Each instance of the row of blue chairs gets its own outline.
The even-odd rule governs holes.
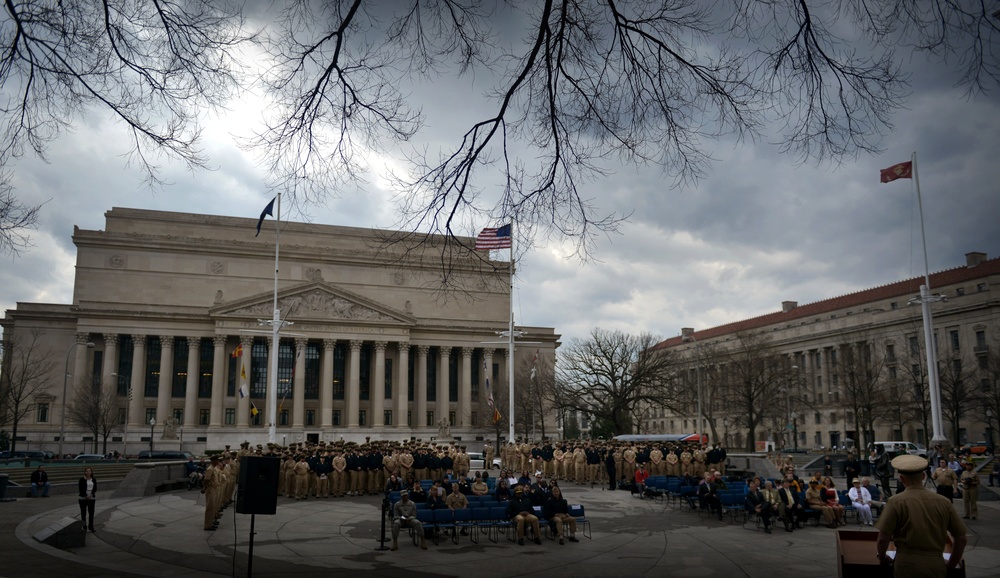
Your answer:
[[[417,518],[423,525],[426,530],[431,530],[433,542],[437,545],[440,534],[449,535],[456,545],[463,530],[468,534],[472,542],[478,544],[480,534],[485,534],[492,542],[497,543],[502,532],[509,541],[515,541],[515,523],[508,518],[506,506],[499,505],[488,507],[473,507],[453,510],[447,508],[432,510],[424,508],[417,508]],[[585,537],[592,538],[590,521],[586,518],[583,505],[571,504],[568,511],[583,531]],[[534,511],[539,520],[540,525],[547,532],[551,531],[548,520],[544,518],[541,507],[535,506]],[[418,537],[414,535],[415,542]]]

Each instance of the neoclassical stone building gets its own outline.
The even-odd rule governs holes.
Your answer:
[[[278,371],[277,442],[423,438],[436,436],[441,419],[448,419],[452,436],[470,441],[488,436],[484,386],[488,371],[492,384],[507,384],[506,347],[496,344],[498,331],[506,330],[509,311],[509,275],[506,264],[491,262],[487,253],[471,251],[473,239],[450,255],[448,271],[442,269],[441,236],[408,236],[408,245],[386,245],[383,240],[393,232],[282,221],[277,306],[292,325],[281,329],[277,368],[270,366],[271,329],[259,321],[271,319],[273,310],[275,234],[272,219],[255,239],[255,219],[116,208],[106,213],[105,231],[74,229],[77,260],[73,304],[20,303],[3,318],[4,341],[22,342],[34,332],[54,365],[47,387],[32,396],[33,408],[18,427],[19,449],[56,449],[63,426],[65,452],[89,451],[92,435],[61,413],[86,387],[114,389],[120,430],[113,433],[108,448],[121,450],[126,435],[130,454],[147,447],[152,430],[156,449],[204,450],[243,442],[266,443],[268,432],[267,384],[269,372]],[[517,327],[542,344],[515,356],[517,361],[541,349],[540,358],[551,364],[559,339],[552,328]],[[444,274],[458,291],[441,292]],[[66,396],[62,377],[66,362]]]
[[[731,367],[736,357],[724,352],[742,350],[740,335],[756,334],[766,341],[766,355],[777,359],[779,367],[769,373],[760,372],[761,383],[753,390],[763,411],[753,442],[771,441],[775,447],[815,448],[859,444],[872,436],[877,440],[903,440],[927,444],[932,436],[927,415],[929,402],[921,307],[909,303],[925,280],[920,276],[812,303],[783,302],[781,311],[706,329],[683,328],[681,335],[663,341],[655,348],[675,352],[685,364],[686,411],[673,412],[663,407],[647,407],[643,422],[644,431],[655,433],[688,433],[696,430],[695,394],[698,368],[702,371],[703,412],[710,437],[740,448],[748,446],[743,406],[731,401],[752,390],[731,384],[738,382]],[[965,265],[930,274],[932,292],[948,298],[932,305],[943,405],[943,433],[953,444],[985,440],[1000,441],[997,431],[1000,406],[1000,258],[988,259],[986,253],[967,253]],[[870,412],[875,417],[873,430],[859,432],[859,412]]]

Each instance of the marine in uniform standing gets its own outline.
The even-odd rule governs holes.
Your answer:
[[[888,499],[881,515],[876,523],[879,533],[877,544],[877,557],[883,564],[888,563],[887,549],[891,540],[895,545],[894,576],[898,578],[942,578],[961,561],[967,541],[966,529],[950,501],[946,498],[926,490],[924,486],[925,470],[929,467],[926,459],[908,454],[895,457],[891,463],[906,490]],[[943,554],[949,531],[952,535],[953,545],[949,560],[945,562]]]

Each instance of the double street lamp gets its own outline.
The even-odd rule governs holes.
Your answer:
[[[75,347],[81,344],[78,340],[70,346],[67,352],[64,369],[64,382],[62,392],[62,408],[60,420],[60,432],[58,448],[58,458],[62,460],[64,447],[65,429],[66,414],[68,410],[67,395],[68,379],[69,375],[68,366],[69,358]],[[92,342],[86,342],[85,344],[88,349],[93,349],[96,345]]]

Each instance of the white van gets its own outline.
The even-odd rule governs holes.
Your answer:
[[[886,452],[895,457],[904,453],[915,455],[925,458],[927,457],[927,453],[926,449],[911,442],[899,441],[877,441],[874,443],[876,451],[879,446],[883,447]]]

